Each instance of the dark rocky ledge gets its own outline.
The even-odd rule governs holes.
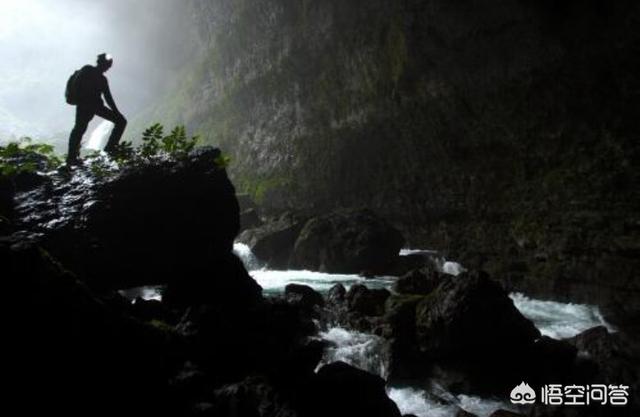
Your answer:
[[[319,373],[314,372],[322,357],[324,344],[308,338],[317,331],[304,306],[262,297],[261,289],[231,250],[239,228],[239,210],[235,191],[224,170],[215,165],[219,150],[204,148],[181,159],[161,158],[103,176],[84,166],[75,170],[7,179],[0,185],[2,215],[7,218],[0,237],[0,261],[4,282],[9,283],[11,320],[10,358],[16,369],[9,370],[12,397],[35,414],[105,415],[243,416],[247,415],[332,416],[360,415],[399,417],[397,407],[386,395],[382,379],[344,364],[326,365]],[[126,300],[116,290],[144,284],[164,284],[163,301]],[[346,395],[336,384],[350,381],[359,385],[358,395]]]

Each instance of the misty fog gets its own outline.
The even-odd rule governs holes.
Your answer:
[[[181,63],[188,59],[193,49],[196,37],[190,21],[190,11],[185,1],[176,0],[0,0],[0,141],[27,135],[43,139],[57,138],[64,141],[73,124],[75,107],[65,104],[64,92],[67,79],[77,69],[87,64],[95,64],[96,55],[103,52],[113,55],[115,64],[107,74],[114,97],[121,111],[130,119],[157,96],[163,93],[180,71]],[[99,122],[94,120],[91,129]]]

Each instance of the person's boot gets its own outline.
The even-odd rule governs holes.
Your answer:
[[[76,166],[81,166],[83,165],[83,161],[79,158],[77,157],[73,157],[69,158],[69,156],[66,161],[66,165],[69,167]]]

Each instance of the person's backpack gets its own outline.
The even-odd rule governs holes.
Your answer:
[[[84,69],[79,69],[72,74],[69,78],[66,85],[65,94],[66,102],[71,105],[77,105],[79,100],[80,90],[80,77]]]

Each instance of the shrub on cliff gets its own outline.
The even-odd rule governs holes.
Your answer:
[[[51,170],[57,168],[61,163],[61,159],[55,155],[53,145],[38,143],[33,143],[31,138],[26,137],[14,142],[10,142],[5,146],[0,146],[0,177],[11,177],[25,173],[34,173],[40,170]]]
[[[159,123],[155,123],[143,132],[140,146],[134,147],[132,142],[124,141],[119,144],[110,158],[100,151],[95,151],[89,154],[87,158],[88,164],[94,174],[101,176],[116,171],[123,165],[144,163],[163,158],[184,159],[197,145],[199,141],[199,136],[188,136],[185,127],[181,125],[174,127],[169,134],[165,134],[164,126]],[[52,145],[41,143],[34,143],[31,138],[26,137],[17,141],[9,142],[4,146],[0,146],[0,179],[14,178],[22,174],[33,174],[44,171],[49,171],[59,168],[62,164],[63,158],[56,154]],[[222,153],[214,162],[217,167],[224,169],[230,164],[230,158]]]
[[[143,131],[140,146],[134,147],[132,142],[124,141],[118,144],[112,154],[111,158],[107,157],[100,151],[96,151],[88,156],[90,168],[97,175],[104,175],[126,165],[142,164],[166,158],[179,159],[185,159],[199,142],[199,136],[187,136],[185,127],[180,125],[173,128],[169,134],[165,134],[164,126],[158,122]],[[221,154],[214,162],[216,166],[222,169],[226,168],[229,162],[229,157]]]

